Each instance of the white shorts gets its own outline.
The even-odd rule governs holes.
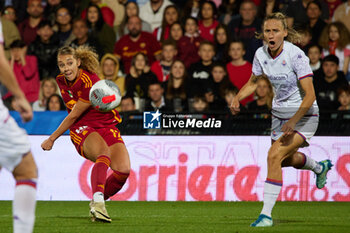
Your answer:
[[[30,145],[29,140],[25,131],[19,127],[13,118],[9,117],[7,121],[0,127],[0,167],[3,167],[12,172],[17,165],[21,162],[23,156],[30,151]]]
[[[311,116],[304,116],[295,126],[295,130],[305,141],[305,143],[300,147],[305,147],[309,146],[309,141],[316,131],[318,126],[319,118],[316,114]],[[284,134],[281,130],[282,126],[290,119],[282,119],[272,115],[271,139],[276,141],[277,140]]]

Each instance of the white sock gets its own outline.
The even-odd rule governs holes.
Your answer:
[[[307,170],[311,170],[317,174],[320,174],[322,172],[323,168],[321,164],[320,164],[316,161],[310,157],[305,155],[304,153],[305,159],[305,163],[303,167],[301,168]]]
[[[95,192],[93,195],[93,201],[96,202],[104,202],[104,194],[101,192]]]
[[[282,181],[281,183],[272,181],[267,179],[265,182],[264,187],[263,210],[262,208],[261,214],[267,215],[267,216],[271,217],[271,213],[277,199],[279,195],[280,191],[282,187]]]
[[[12,206],[13,216],[13,221],[14,233],[31,233],[33,230],[35,218],[36,196],[36,179],[29,180],[24,180],[18,181],[16,185],[14,198]]]

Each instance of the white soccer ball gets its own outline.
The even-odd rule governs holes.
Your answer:
[[[89,97],[92,106],[96,109],[100,111],[105,112],[110,111],[116,108],[120,104],[122,96],[120,91],[117,85],[113,82],[109,80],[100,80],[93,85],[90,90]]]

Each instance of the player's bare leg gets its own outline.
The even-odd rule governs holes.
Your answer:
[[[96,220],[106,222],[111,222],[111,218],[109,216],[105,207],[104,198],[104,190],[106,178],[107,171],[111,161],[110,156],[110,151],[106,143],[99,133],[94,132],[87,136],[84,142],[83,147],[84,154],[87,158],[95,163],[92,170],[91,175],[91,182],[93,197],[93,199],[90,204],[90,213],[92,216],[92,220],[94,221]]]
[[[13,221],[14,233],[31,233],[33,230],[35,218],[36,194],[37,168],[33,157],[31,151],[25,155],[20,163],[13,171],[13,175],[16,180],[15,196],[13,202]]]
[[[122,143],[117,143],[110,146],[111,156],[111,163],[110,167],[113,171],[113,173],[108,177],[106,181],[104,197],[105,199],[106,200],[117,193],[122,188],[126,181],[129,175],[130,171],[130,160],[128,152],[125,145]]]
[[[272,226],[273,222],[271,217],[271,213],[280,192],[282,185],[282,163],[286,158],[292,154],[304,143],[304,139],[299,135],[294,133],[286,137],[280,137],[277,141],[273,143],[268,153],[267,164],[268,162],[268,171],[267,178],[264,185],[264,204],[261,213],[258,218],[251,226],[256,227],[265,227]]]

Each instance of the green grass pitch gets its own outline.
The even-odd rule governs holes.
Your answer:
[[[48,201],[38,201],[37,206],[34,233],[77,233],[148,232],[156,233],[161,232],[171,233],[176,232],[188,232],[192,233],[203,232],[301,232],[313,232],[317,233],[326,232],[350,232],[350,203],[318,202],[278,202],[274,209],[273,216],[275,226],[271,228],[249,228],[250,223],[254,221],[262,208],[262,202],[115,202],[107,202],[107,208],[113,221],[112,224],[96,222],[90,222],[88,215],[89,209],[87,201],[68,202]],[[0,201],[0,233],[12,232],[11,201]]]

